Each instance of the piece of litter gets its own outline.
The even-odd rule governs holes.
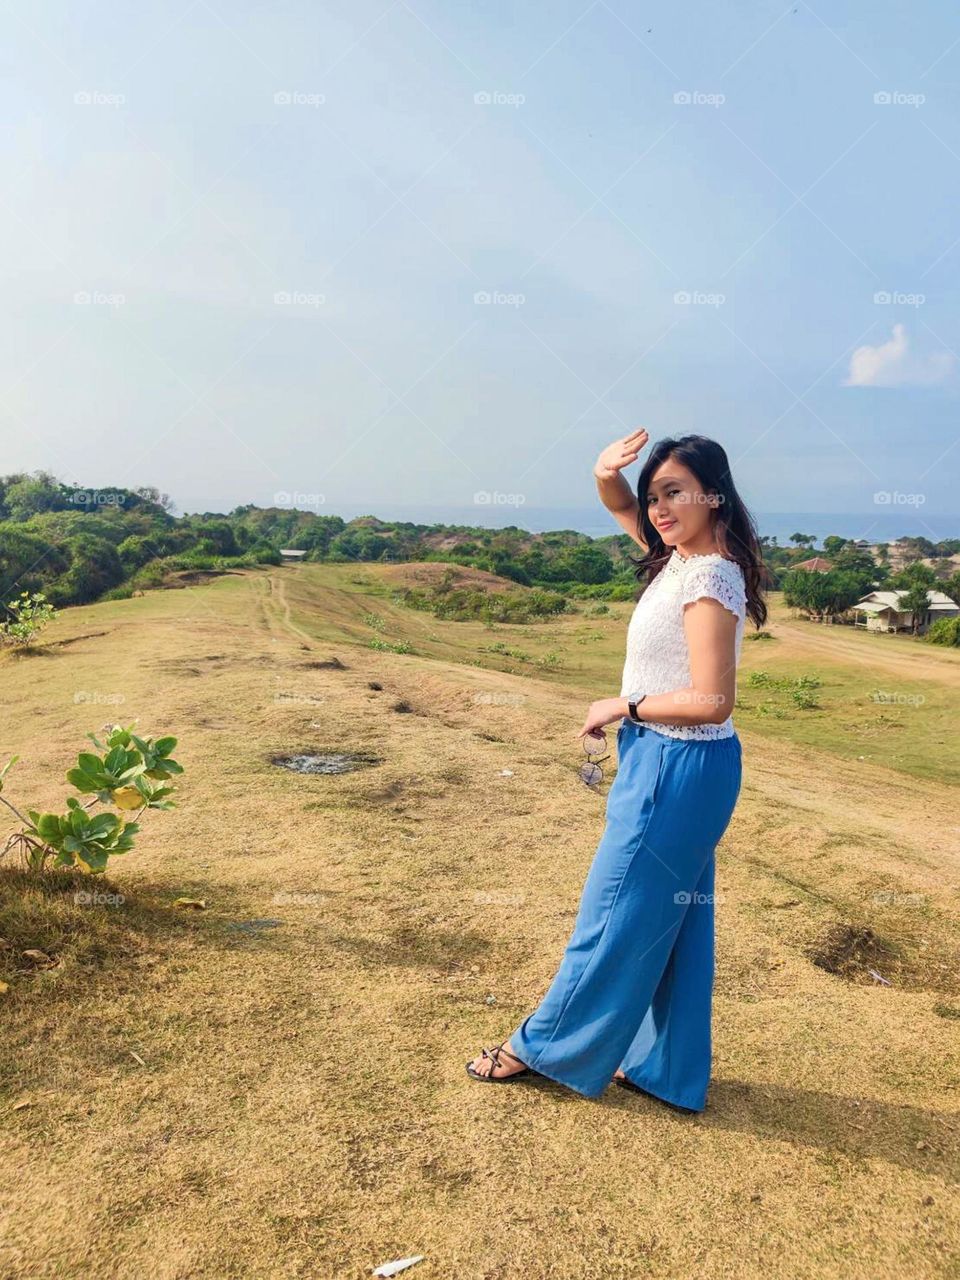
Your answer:
[[[514,776],[513,770],[505,769],[501,771],[499,776],[509,777]]]
[[[31,1107],[35,1105],[31,1100],[21,1100],[14,1104],[11,1108],[12,1111],[19,1111]]]
[[[135,1052],[131,1050],[132,1051],[128,1051],[130,1055],[136,1062],[142,1066],[146,1067],[147,1065],[143,1059]]]
[[[393,1276],[422,1260],[425,1255],[418,1255],[382,1264],[374,1270],[372,1274],[376,1276],[389,1277]]]
[[[176,899],[174,903],[175,906],[197,910],[205,910],[207,905],[205,900],[182,897]]]
[[[876,981],[886,985],[892,985],[890,981],[885,978],[876,971],[872,969],[868,969],[869,975]]]

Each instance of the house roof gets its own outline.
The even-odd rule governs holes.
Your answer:
[[[889,609],[899,612],[903,611],[900,602],[907,593],[905,589],[897,590],[876,590],[863,597],[852,608],[873,613]],[[943,592],[930,589],[928,593],[928,602],[927,609],[932,612],[960,612],[960,606]]]
[[[830,570],[834,567],[831,562],[822,557],[814,557],[804,561],[798,562],[789,567],[793,569],[799,569],[818,572],[826,572]]]

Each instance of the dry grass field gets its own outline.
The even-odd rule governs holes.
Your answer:
[[[527,627],[444,622],[392,602],[396,581],[424,581],[371,566],[304,566],[226,576],[203,585],[63,612],[43,653],[1,656],[0,760],[21,755],[4,792],[22,808],[61,805],[64,774],[89,731],[114,720],[177,737],[186,772],[175,812],[147,815],[139,846],[95,886],[123,902],[83,906],[73,880],[0,871],[0,1020],[0,1276],[14,1278],[363,1277],[382,1262],[417,1253],[426,1259],[404,1274],[422,1280],[588,1280],[618,1277],[944,1277],[960,1275],[960,831],[956,721],[960,656],[911,641],[801,623],[775,604],[769,641],[746,643],[737,719],[746,771],[738,810],[719,850],[714,1072],[707,1111],[688,1117],[615,1087],[593,1102],[546,1080],[482,1087],[466,1077],[464,1061],[508,1033],[541,997],[557,966],[602,827],[604,799],[579,784],[577,732],[588,700],[618,691],[628,604]],[[344,750],[367,752],[381,762],[340,776],[300,776],[272,764],[275,755]],[[817,675],[817,708],[797,712],[749,677]],[[204,911],[175,907],[178,896],[206,901]]]

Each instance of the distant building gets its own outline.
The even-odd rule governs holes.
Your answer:
[[[287,549],[281,549],[280,554],[283,560],[294,562],[302,560],[308,552],[303,550]]]
[[[823,573],[832,570],[834,567],[831,562],[822,557],[814,557],[805,561],[799,562],[791,565],[790,568],[806,571]]]
[[[852,611],[859,616],[855,620],[855,625],[871,630],[888,632],[913,631],[913,618],[910,612],[899,608],[900,602],[908,592],[901,590],[874,590],[852,606]],[[933,622],[942,618],[960,615],[960,606],[944,593],[933,589],[928,589],[928,608],[918,616],[917,627],[918,633],[923,634]]]

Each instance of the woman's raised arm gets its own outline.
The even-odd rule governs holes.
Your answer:
[[[649,438],[648,432],[641,428],[625,437],[613,442],[600,453],[594,471],[597,487],[601,501],[627,533],[644,551],[648,549],[639,532],[639,505],[630,485],[622,474],[622,469],[636,460]]]

